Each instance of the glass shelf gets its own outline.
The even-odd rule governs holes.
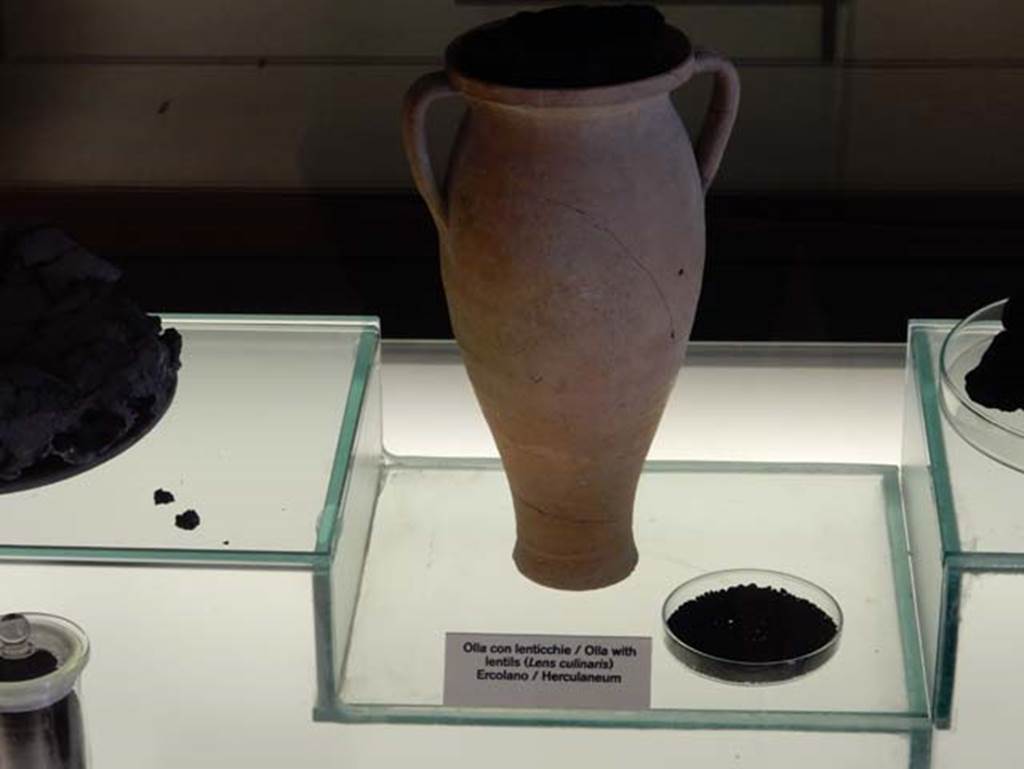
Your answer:
[[[943,729],[951,725],[959,627],[967,598],[962,586],[964,573],[1024,572],[1024,519],[1021,515],[1020,499],[1024,496],[1024,473],[991,457],[966,441],[951,423],[942,406],[941,366],[940,359],[943,344],[956,321],[916,320],[909,323],[908,354],[901,483],[908,524],[927,675],[932,697],[934,722]]]
[[[513,519],[505,477],[497,460],[395,457],[382,449],[383,410],[376,322],[365,319],[164,317],[185,336],[184,364],[177,398],[162,423],[133,449],[90,472],[46,488],[0,497],[0,558],[50,562],[34,568],[77,596],[70,604],[38,605],[88,619],[101,649],[126,626],[141,628],[154,659],[166,658],[182,639],[158,629],[170,601],[206,616],[219,585],[239,583],[222,597],[225,617],[248,607],[237,632],[199,621],[188,641],[203,660],[214,660],[229,646],[256,655],[263,645],[250,643],[264,609],[285,617],[277,593],[301,575],[278,568],[309,569],[305,590],[295,581],[296,599],[313,607],[311,629],[279,634],[307,642],[310,656],[288,653],[288,681],[316,674],[316,721],[616,727],[695,730],[687,744],[700,766],[813,765],[823,749],[845,760],[871,755],[871,766],[925,768],[930,761],[931,733],[896,468],[872,465],[651,461],[643,473],[635,512],[641,563],[630,579],[608,589],[571,594],[539,587],[521,577],[511,563]],[[734,686],[699,677],[673,658],[662,637],[660,605],[672,587],[702,572],[735,567],[767,568],[797,574],[825,587],[841,603],[846,623],[837,655],[820,669],[793,681],[765,687]],[[445,631],[649,636],[653,639],[651,708],[642,710],[454,708],[442,704]],[[320,745],[322,756],[344,756],[328,729],[306,730],[295,710],[295,692],[267,723],[288,724],[290,745]],[[109,595],[125,574],[113,561],[167,568],[133,570],[132,580],[149,593],[86,611],[92,596]],[[98,654],[87,683],[118,703],[129,682]],[[192,533],[173,528],[173,515],[190,506],[201,512],[202,525]],[[33,606],[53,588],[20,580],[16,594]],[[222,728],[226,720],[195,708],[193,723]],[[207,685],[208,671],[190,666],[189,691]],[[174,505],[153,506],[156,487],[175,493]],[[266,749],[252,750],[251,765],[263,765]],[[274,697],[250,698],[268,713]],[[221,751],[247,740],[225,735]],[[144,663],[155,679],[167,667]],[[121,709],[117,719],[133,719],[136,708]],[[113,735],[116,720],[96,717]],[[57,563],[87,560],[87,569]],[[275,594],[265,607],[264,589]]]
[[[468,723],[698,729],[750,729],[903,733],[913,744],[911,765],[926,765],[930,728],[896,467],[885,466],[679,462],[649,462],[641,479],[634,517],[641,562],[631,577],[613,587],[581,593],[550,590],[524,579],[512,565],[513,514],[506,480],[497,459],[388,457],[382,465],[363,464],[363,479],[352,477],[359,506],[346,505],[335,562],[314,574],[320,689],[316,718],[346,722]],[[839,600],[847,620],[837,655],[819,670],[792,682],[764,687],[726,685],[694,674],[673,657],[662,636],[660,605],[674,586],[705,571],[752,566],[798,574],[828,589]],[[653,638],[651,709],[630,711],[450,707],[443,704],[445,632],[643,636]],[[373,448],[368,441],[360,450],[368,456]]]
[[[236,564],[309,565],[328,557],[366,384],[378,356],[378,323],[371,318],[208,316],[163,315],[164,325],[178,329],[184,340],[177,392],[168,412],[149,434],[126,452],[85,473],[45,487],[0,495],[0,557],[63,560],[179,561]],[[202,519],[199,527],[189,532],[175,527],[175,514],[194,508]],[[169,490],[175,497],[173,504],[154,505],[154,490]]]
[[[80,690],[92,767],[109,769],[341,769],[418,766],[495,767],[581,765],[605,769],[634,765],[693,767],[697,769],[867,769],[907,768],[910,737],[905,733],[822,732],[731,730],[690,731],[682,737],[674,732],[628,731],[597,733],[593,730],[351,727],[315,722],[310,710],[317,690],[311,577],[309,572],[277,569],[194,568],[172,563],[159,568],[121,565],[108,561],[82,565],[0,562],[0,577],[6,607],[31,607],[72,618],[87,631],[93,650]]]

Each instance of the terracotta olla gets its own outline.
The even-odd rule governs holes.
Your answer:
[[[684,35],[673,28],[676,64],[643,79],[603,86],[571,88],[518,87],[485,81],[460,67],[460,48],[474,31],[457,39],[447,50],[445,71],[424,76],[409,89],[403,109],[404,140],[413,176],[439,230],[443,279],[452,325],[474,389],[499,450],[511,490],[518,529],[512,558],[523,575],[546,586],[577,590],[605,587],[627,577],[638,563],[631,518],[634,498],[643,463],[683,358],[697,306],[705,252],[704,195],[717,170],[739,106],[739,81],[733,65],[716,55],[691,47]],[[435,181],[427,151],[424,114],[434,100],[458,94],[468,104],[443,187]],[[694,153],[686,130],[669,99],[672,91],[705,71],[714,75],[713,99]]]

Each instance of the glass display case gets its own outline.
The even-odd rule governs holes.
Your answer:
[[[153,506],[151,485],[160,483],[175,493],[175,507],[193,504],[187,481],[181,488],[149,474],[137,482],[144,513],[160,519],[134,549],[96,545],[85,551],[37,538],[31,548],[8,546],[3,560],[28,559],[32,564],[0,563],[12,601],[75,617],[93,638],[95,655],[88,677],[92,739],[107,766],[124,766],[125,752],[166,740],[163,759],[196,766],[197,739],[208,765],[244,759],[250,767],[270,767],[301,756],[319,766],[342,765],[348,731],[323,722],[589,727],[591,736],[609,729],[686,730],[686,744],[675,753],[707,767],[816,766],[824,750],[841,766],[928,767],[932,737],[896,466],[863,464],[653,460],[641,477],[634,522],[641,561],[631,578],[609,588],[579,593],[542,588],[519,575],[511,560],[513,520],[505,476],[497,459],[482,455],[457,458],[391,455],[383,445],[385,411],[375,325],[362,320],[167,318],[195,343],[182,371],[182,415],[203,414],[216,427],[216,406],[230,410],[217,360],[231,356],[292,386],[281,415],[261,414],[260,424],[282,436],[287,415],[312,410],[302,429],[315,441],[280,441],[278,449],[297,451],[318,492],[307,489],[288,505],[291,530],[274,531],[238,514],[230,520],[262,543],[228,560],[220,527],[208,549],[170,547],[166,536],[186,538],[217,522],[217,508],[207,505],[198,530],[174,530],[170,507]],[[739,566],[795,573],[825,588],[842,607],[843,633],[834,656],[812,673],[775,685],[739,685],[701,677],[674,657],[663,634],[661,605],[676,586],[701,573]],[[445,703],[445,634],[458,632],[637,637],[650,640],[650,707],[473,707]],[[767,377],[796,372],[795,383],[833,375],[802,356],[750,348],[748,358]],[[695,345],[688,363],[691,383],[722,376],[722,361],[742,354],[742,346]],[[439,385],[444,403],[416,397],[415,409],[442,409],[455,430],[475,408],[467,393]],[[131,469],[133,455],[169,448],[170,420],[129,451],[82,477]],[[433,365],[455,366],[450,344],[436,360],[427,348],[414,357],[427,382]],[[337,508],[332,531],[318,515],[324,495]],[[105,490],[82,505],[91,512],[120,497]],[[128,579],[133,590],[118,602],[90,600],[122,589]],[[148,709],[131,705],[141,692],[162,692]],[[183,654],[191,661],[182,667],[155,663]],[[192,703],[175,719],[168,715],[184,697]],[[191,441],[178,445],[179,457],[202,447]],[[209,372],[207,389],[194,389],[202,371]],[[222,459],[250,460],[253,455],[240,450]],[[865,366],[851,347],[850,366]],[[40,491],[60,492],[73,479]],[[199,354],[209,338],[209,360]],[[297,383],[308,397],[294,398]]]
[[[382,402],[371,374],[353,457],[333,562],[314,572],[318,681],[317,719],[347,722],[482,724],[872,733],[884,742],[902,734],[902,765],[927,766],[931,729],[914,606],[897,467],[866,465],[651,461],[642,474],[635,511],[635,532],[642,559],[634,574],[619,585],[582,593],[548,589],[532,583],[516,571],[511,558],[514,529],[511,498],[500,461],[487,457],[418,457],[389,455],[381,443]],[[806,677],[771,686],[741,686],[701,677],[674,657],[662,629],[661,605],[676,585],[703,572],[733,567],[757,567],[796,573],[828,589],[842,607],[845,628],[835,657]],[[640,637],[652,640],[650,708],[626,709],[594,707],[469,707],[450,704],[445,695],[446,633]]]
[[[93,641],[86,722],[97,765],[104,769],[578,763],[588,769],[677,763],[702,769],[999,765],[1018,747],[1008,693],[1024,687],[1024,415],[974,408],[964,378],[997,330],[998,304],[959,318],[1024,283],[1024,5],[881,0],[666,0],[652,7],[690,40],[660,81],[659,121],[609,103],[607,117],[551,99],[538,84],[455,93],[447,46],[472,28],[556,5],[518,0],[0,2],[0,425],[20,387],[4,389],[5,367],[41,335],[38,295],[57,306],[79,300],[40,288],[52,254],[10,269],[18,237],[45,222],[117,268],[126,296],[185,339],[180,376],[169,412],[126,449],[88,470],[34,489],[0,485],[0,579],[8,611],[50,612],[80,621]],[[683,583],[730,570],[778,571],[819,587],[840,635],[811,671],[774,684],[742,685],[699,675],[666,637],[663,606]],[[502,635],[525,638],[635,639],[645,688],[639,703],[567,694],[562,704],[497,691],[490,706],[451,695],[451,638]],[[551,498],[517,490],[517,504],[546,526],[545,512],[587,487],[573,513],[601,520],[629,494],[593,492],[605,478],[640,473],[633,525],[619,525],[621,582],[577,593],[540,587],[512,561],[518,531],[505,462]],[[589,90],[560,80],[590,54],[661,53],[609,23],[614,45],[588,44],[583,25],[550,37],[561,59],[506,54],[515,47],[480,46],[521,71],[531,58],[566,91]],[[526,103],[581,122],[570,130],[521,130]],[[487,92],[512,110],[501,135],[476,106]],[[612,435],[610,415],[626,414],[651,430]],[[28,386],[18,409],[52,418]],[[589,337],[582,365],[566,365],[567,351]],[[527,425],[520,407],[536,397],[541,417]],[[544,273],[529,259],[550,249],[554,270]],[[580,401],[612,382],[595,406],[573,412]],[[508,445],[526,444],[519,462],[508,463]],[[403,349],[390,373],[381,351]],[[539,364],[536,343],[546,335],[549,358]],[[545,437],[562,420],[561,445]]]
[[[309,565],[328,557],[367,381],[378,357],[379,327],[371,318],[165,315],[163,325],[178,329],[184,340],[179,384],[170,409],[151,431],[127,451],[86,472],[55,484],[0,495],[0,556],[7,558],[201,562],[241,565],[246,564]],[[194,509],[200,524],[189,531],[176,526],[176,515]],[[171,502],[156,504],[155,492],[162,491]]]
[[[903,454],[901,477],[907,516],[924,653],[936,725],[949,728],[952,721],[955,685],[963,659],[957,643],[965,620],[994,628],[1002,626],[1004,619],[990,607],[988,611],[968,611],[972,591],[966,587],[989,579],[996,574],[1010,575],[1024,571],[1024,529],[1021,525],[1019,500],[1024,489],[1024,477],[1015,465],[1013,425],[999,425],[984,415],[990,410],[970,403],[963,388],[963,378],[972,365],[964,357],[976,361],[1000,328],[997,314],[960,325],[953,321],[912,321],[909,325]],[[996,419],[1012,421],[1018,417],[1011,413]]]

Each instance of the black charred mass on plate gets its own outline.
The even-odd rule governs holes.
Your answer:
[[[1006,303],[1002,318],[1004,330],[997,334],[984,354],[978,366],[966,375],[965,387],[970,398],[982,406],[1008,412],[1024,409],[1024,327],[1024,292],[1019,292]]]
[[[119,269],[90,253],[53,227],[0,224],[0,487],[33,472],[95,464],[120,443],[141,432],[162,415],[174,393],[180,361],[181,337],[174,329],[162,331],[160,320],[142,312],[124,292]]]

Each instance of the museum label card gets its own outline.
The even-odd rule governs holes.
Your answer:
[[[644,709],[650,708],[651,672],[651,638],[630,636],[576,636],[458,633],[447,633],[446,638],[444,704],[450,706],[539,708]]]

